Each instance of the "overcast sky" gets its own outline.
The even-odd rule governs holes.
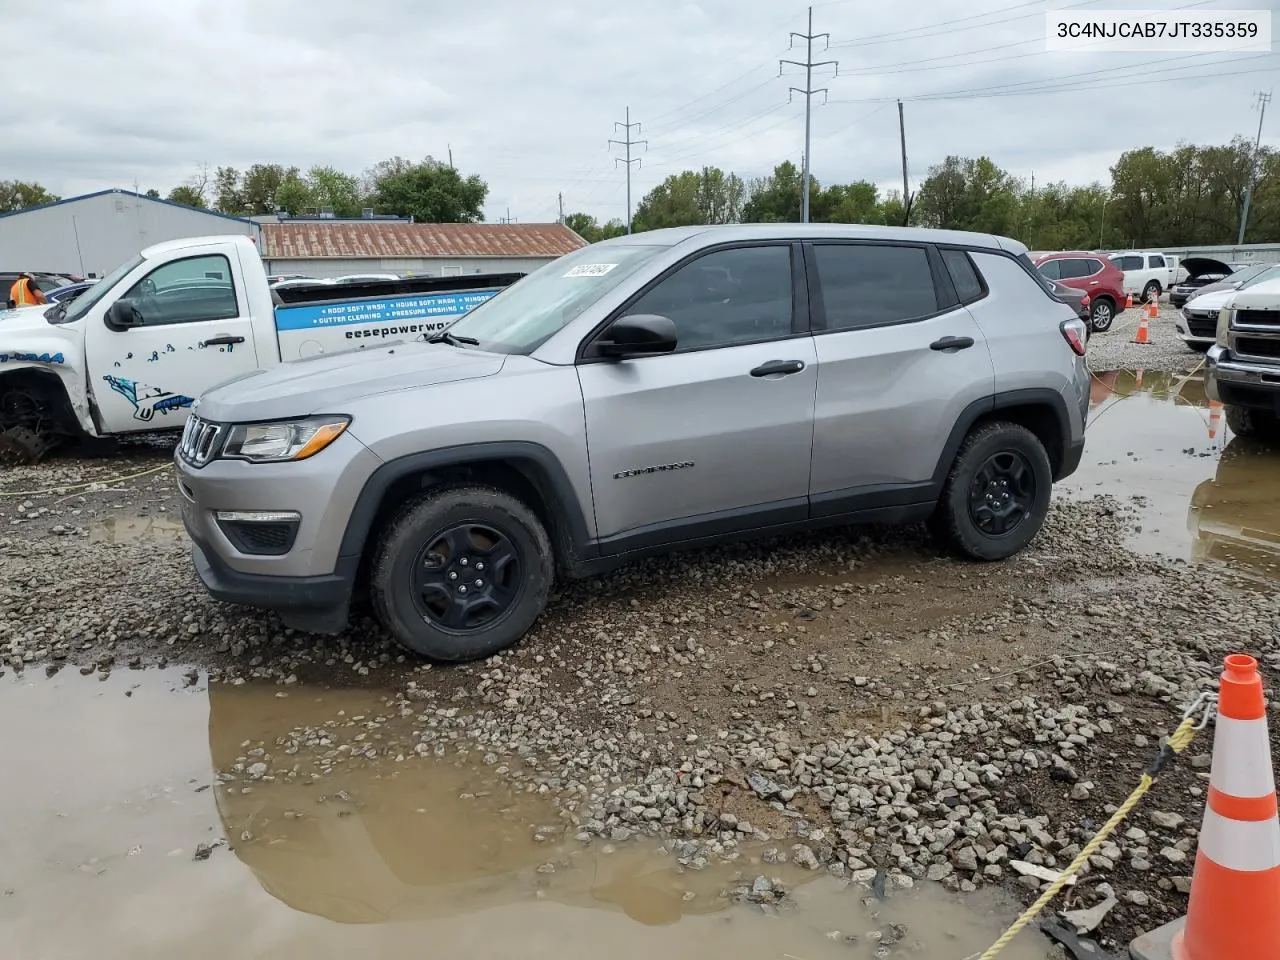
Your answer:
[[[708,163],[755,177],[803,151],[803,97],[788,104],[788,86],[803,86],[803,71],[789,66],[779,78],[779,57],[804,60],[803,47],[787,49],[789,30],[805,30],[806,5],[788,0],[647,0],[640,2],[493,0],[168,0],[3,0],[6,43],[0,66],[7,130],[0,142],[0,179],[35,179],[63,197],[113,186],[169,191],[201,165],[328,164],[356,173],[391,155],[452,157],[463,173],[479,173],[490,185],[487,219],[554,220],[560,190],[567,210],[621,218],[625,211],[625,170],[615,163],[625,110],[639,123],[634,200],[667,175]],[[1276,0],[1057,0],[1051,2],[923,0],[814,3],[814,31],[830,33],[830,48],[815,45],[815,59],[839,61],[839,77],[828,66],[815,71],[814,86],[829,88],[829,102],[813,101],[813,174],[824,182],[867,179],[886,187],[901,183],[896,97],[906,100],[907,144],[913,188],[946,154],[987,155],[1018,176],[1075,182],[1108,179],[1108,168],[1124,149],[1151,144],[1168,150],[1180,140],[1218,144],[1258,129],[1253,92],[1280,87],[1280,53],[1046,53],[1044,11],[1055,8],[1270,9]],[[1280,103],[1273,103],[1263,142],[1280,141]]]

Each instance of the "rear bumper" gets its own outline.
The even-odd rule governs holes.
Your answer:
[[[338,633],[347,626],[355,570],[340,570],[330,575],[311,577],[284,577],[245,573],[231,569],[197,539],[197,533],[187,524],[188,533],[193,537],[191,556],[197,575],[210,595],[220,601],[270,610],[277,613],[286,626],[312,633]]]
[[[1270,365],[1243,362],[1232,359],[1225,349],[1215,345],[1207,352],[1205,386],[1208,399],[1229,405],[1262,410],[1280,415],[1280,364]]]

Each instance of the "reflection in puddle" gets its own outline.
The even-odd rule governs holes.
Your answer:
[[[877,943],[925,960],[951,960],[986,949],[1017,910],[993,891],[961,898],[927,883],[877,899],[866,888],[788,864],[767,864],[745,847],[736,861],[683,870],[654,840],[583,844],[558,829],[563,822],[547,797],[504,790],[495,773],[404,750],[417,719],[386,694],[248,685],[185,688],[180,673],[118,671],[105,683],[66,670],[52,679],[0,677],[0,725],[41,731],[41,736],[0,739],[0,766],[22,789],[6,799],[7,844],[0,877],[0,956],[125,958],[269,957],[287,959],[406,955],[549,958],[704,958],[710,955],[817,960],[875,954]],[[762,876],[789,894],[779,906],[736,905],[732,893]],[[1043,938],[1026,932],[1001,956],[1017,960],[1044,957]],[[192,860],[197,843],[215,845],[208,858]],[[66,904],[75,902],[77,923],[66,923]]]
[[[1232,437],[1219,409],[1211,409],[1204,391],[1203,376],[1135,371],[1109,371],[1095,375],[1084,459],[1077,473],[1058,486],[1074,495],[1112,494],[1129,503],[1136,496],[1141,529],[1132,542],[1134,549],[1188,559],[1222,561],[1247,573],[1280,579],[1280,451]]]
[[[1188,526],[1194,539],[1193,556],[1197,559],[1209,559],[1224,562],[1239,571],[1280,581],[1280,451],[1237,437],[1225,446],[1213,477],[1197,485],[1191,498]]]
[[[91,521],[89,525],[89,542],[131,543],[145,540],[176,541],[185,536],[184,528],[180,522],[163,517],[119,515],[121,516],[108,516]]]

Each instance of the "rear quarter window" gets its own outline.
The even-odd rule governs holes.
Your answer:
[[[961,303],[966,305],[974,302],[985,296],[987,292],[986,285],[966,251],[948,249],[939,251],[952,280]]]

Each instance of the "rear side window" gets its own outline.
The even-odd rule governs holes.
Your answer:
[[[968,304],[981,299],[986,292],[983,282],[967,253],[961,250],[942,250],[940,253],[950,275],[961,303]]]
[[[1072,258],[1060,261],[1061,265],[1061,279],[1077,279],[1088,275],[1087,261],[1079,258]]]
[[[1103,270],[1104,264],[1099,259],[1087,259],[1083,261],[1087,268],[1087,272],[1083,276],[1091,276]]]
[[[1043,263],[1037,268],[1041,275],[1049,279],[1056,280],[1062,279],[1062,260],[1050,260]]]
[[[826,328],[830,330],[859,329],[923,318],[938,313],[939,304],[927,253],[925,248],[874,244],[816,244],[813,248],[826,318]]]
[[[1121,271],[1139,270],[1143,268],[1143,258],[1140,256],[1121,256],[1112,259]]]

